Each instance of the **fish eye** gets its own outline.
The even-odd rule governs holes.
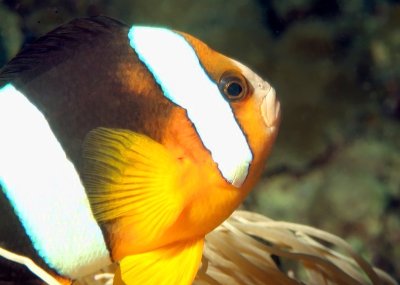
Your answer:
[[[245,98],[248,92],[248,85],[246,80],[243,75],[237,72],[233,71],[229,71],[224,73],[223,74],[219,81],[218,86],[220,90],[220,91],[228,100],[233,101],[237,101],[242,99]]]

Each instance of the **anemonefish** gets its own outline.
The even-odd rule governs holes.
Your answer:
[[[258,180],[277,134],[280,117],[280,105],[273,88],[244,65],[214,51],[197,39],[187,34],[164,28],[137,26],[128,27],[106,16],[74,20],[50,32],[25,48],[0,71],[0,216],[0,247],[28,257],[61,283],[66,284],[114,262],[119,264],[113,284],[191,284],[200,265],[205,235],[225,220],[240,204]]]

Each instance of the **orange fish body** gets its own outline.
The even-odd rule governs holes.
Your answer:
[[[13,216],[13,226],[18,227],[29,245],[24,250],[14,245],[9,237],[3,237],[5,248],[30,257],[54,276],[59,276],[66,280],[73,280],[111,262],[120,263],[113,284],[191,284],[199,267],[205,235],[225,220],[238,206],[257,182],[276,136],[279,123],[280,107],[273,88],[245,66],[216,52],[190,35],[166,29],[135,26],[129,28],[104,16],[74,21],[51,32],[29,47],[3,68],[0,74],[0,109],[2,122],[18,120],[18,116],[11,109],[24,110],[33,117],[18,123],[0,123],[0,131],[6,136],[0,142],[0,149],[9,149],[0,153],[0,195],[0,201],[9,202],[7,215]],[[50,144],[45,147],[22,152],[24,136],[19,129],[27,124],[36,130],[33,140],[39,146]],[[31,189],[19,182],[14,172],[24,176],[25,167],[27,173],[35,170],[39,178],[32,180]],[[25,197],[36,189],[43,198],[37,202]],[[59,228],[46,228],[43,224],[51,224],[66,226],[66,234],[58,234]],[[77,224],[70,225],[68,215],[61,213],[69,210],[69,202]],[[43,163],[35,155],[45,155],[53,149],[55,154]],[[51,201],[61,201],[59,207],[47,206],[46,196]],[[74,245],[88,243],[79,253],[74,252]],[[56,170],[48,187],[46,172]],[[31,160],[33,166],[17,167]],[[66,251],[58,251],[57,244],[63,244]],[[62,191],[56,187],[61,183],[68,186]],[[55,215],[32,215],[41,212]],[[43,139],[38,131],[43,130]]]

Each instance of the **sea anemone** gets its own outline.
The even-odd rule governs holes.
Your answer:
[[[384,272],[368,264],[363,258],[356,254],[346,242],[340,238],[328,233],[308,226],[285,222],[275,221],[256,213],[245,211],[237,211],[219,227],[207,236],[202,267],[199,271],[195,283],[199,285],[208,284],[216,285],[223,284],[283,284],[316,284],[320,285],[343,284],[397,284],[395,280]]]

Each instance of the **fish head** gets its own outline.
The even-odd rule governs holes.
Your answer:
[[[242,76],[247,84],[247,94],[238,100],[232,99],[230,104],[237,120],[246,138],[253,155],[253,159],[250,166],[253,172],[253,178],[247,181],[253,181],[252,186],[254,185],[254,177],[258,177],[264,168],[265,161],[271,150],[277,136],[280,123],[281,113],[280,103],[276,95],[275,90],[270,83],[264,80],[249,68],[243,64],[233,59],[228,59],[232,64],[238,68],[238,77]],[[223,81],[223,74],[219,82]]]
[[[236,188],[251,189],[262,171],[267,157],[277,136],[280,120],[280,104],[273,87],[245,65],[214,50],[193,36],[184,33],[180,33],[191,46],[196,54],[203,72],[209,80],[210,87],[201,92],[196,91],[202,88],[194,83],[187,89],[194,91],[185,95],[195,102],[186,109],[178,108],[171,117],[171,122],[165,136],[167,141],[172,141],[171,145],[179,146],[179,153],[196,161],[204,168],[204,164],[209,163],[218,175],[208,174],[207,177],[211,179],[215,177],[215,184],[227,184]],[[191,78],[181,78],[190,82]],[[175,68],[180,68],[178,63]]]

